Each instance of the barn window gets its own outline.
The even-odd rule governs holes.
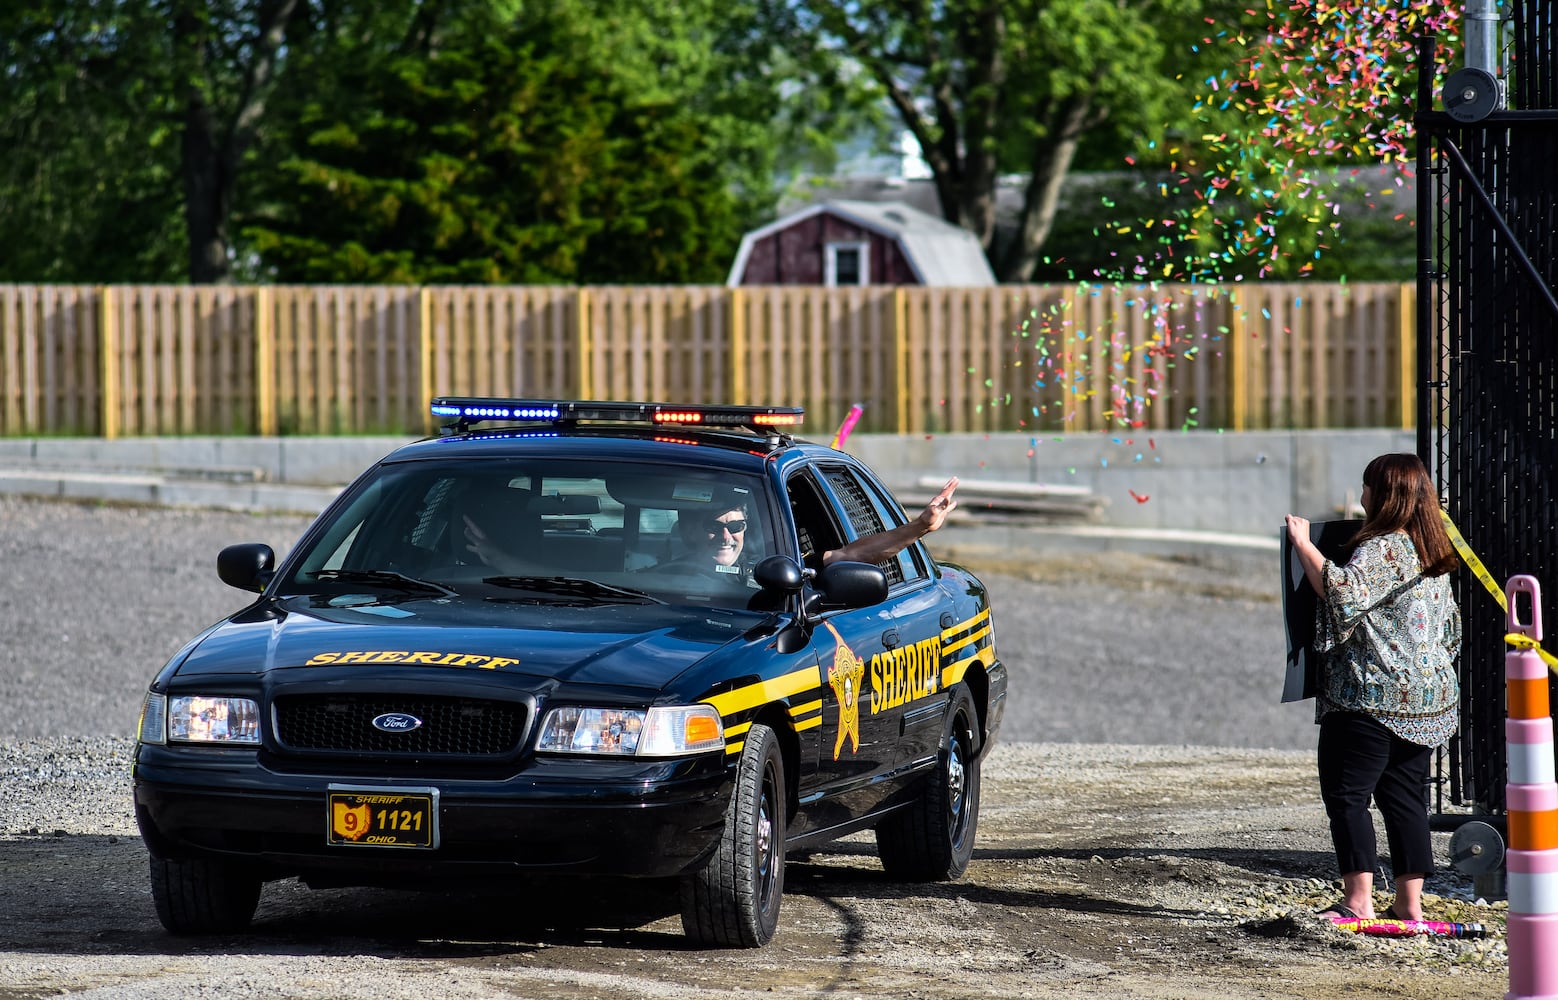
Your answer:
[[[852,286],[870,284],[868,242],[835,242],[827,244],[825,282],[826,286]]]

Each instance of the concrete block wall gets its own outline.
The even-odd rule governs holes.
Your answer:
[[[952,434],[927,436],[853,435],[844,448],[876,469],[890,488],[908,492],[923,475],[1082,487],[1107,500],[1103,524],[1124,529],[1167,529],[1275,536],[1290,511],[1315,519],[1333,518],[1360,494],[1362,468],[1378,453],[1415,450],[1413,430],[1368,430],[1218,433],[1213,431],[1102,433],[1037,436],[1021,434]],[[339,487],[410,437],[115,438],[0,439],[0,472],[53,469],[134,475],[160,470],[252,471],[261,482],[308,487]]]
[[[1332,431],[1200,432],[1052,435],[954,434],[917,438],[871,435],[849,438],[845,447],[879,472],[892,488],[910,486],[921,474],[1085,487],[1109,501],[1102,520],[1107,524],[1135,528],[1163,528],[1275,535],[1289,512],[1318,520],[1339,517],[1346,502],[1358,500],[1363,468],[1378,453],[1415,451],[1415,431],[1381,429]]]
[[[242,437],[196,436],[169,438],[68,438],[0,439],[0,466],[19,467],[146,471],[163,470],[252,473],[258,481],[315,486],[340,486],[353,478],[375,460],[414,438],[404,437]]]

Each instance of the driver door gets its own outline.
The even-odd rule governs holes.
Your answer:
[[[813,631],[811,641],[818,662],[823,703],[816,791],[801,800],[807,829],[826,828],[878,808],[887,791],[881,780],[897,763],[899,720],[895,714],[870,712],[870,665],[884,651],[883,635],[889,626],[882,607],[826,613]],[[809,469],[791,477],[787,484],[804,566],[820,570],[823,552],[841,545],[841,525],[829,492]]]

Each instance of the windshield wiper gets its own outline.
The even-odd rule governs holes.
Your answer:
[[[316,580],[373,584],[412,593],[428,593],[443,596],[457,596],[457,592],[440,584],[410,577],[396,571],[352,569],[327,569],[304,574]]]
[[[665,602],[639,590],[600,583],[594,580],[556,576],[549,577],[535,576],[494,576],[483,578],[483,583],[500,587],[530,590],[541,593],[589,599],[661,604]]]

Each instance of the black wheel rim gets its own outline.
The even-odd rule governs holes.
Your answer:
[[[757,877],[758,902],[761,909],[767,911],[773,904],[778,873],[778,847],[774,819],[778,805],[776,777],[775,771],[771,763],[764,767],[762,786],[754,831],[754,858]]]
[[[947,819],[950,839],[953,844],[960,845],[967,833],[970,811],[967,762],[967,746],[962,729],[957,729],[949,743],[945,778],[948,808]]]

